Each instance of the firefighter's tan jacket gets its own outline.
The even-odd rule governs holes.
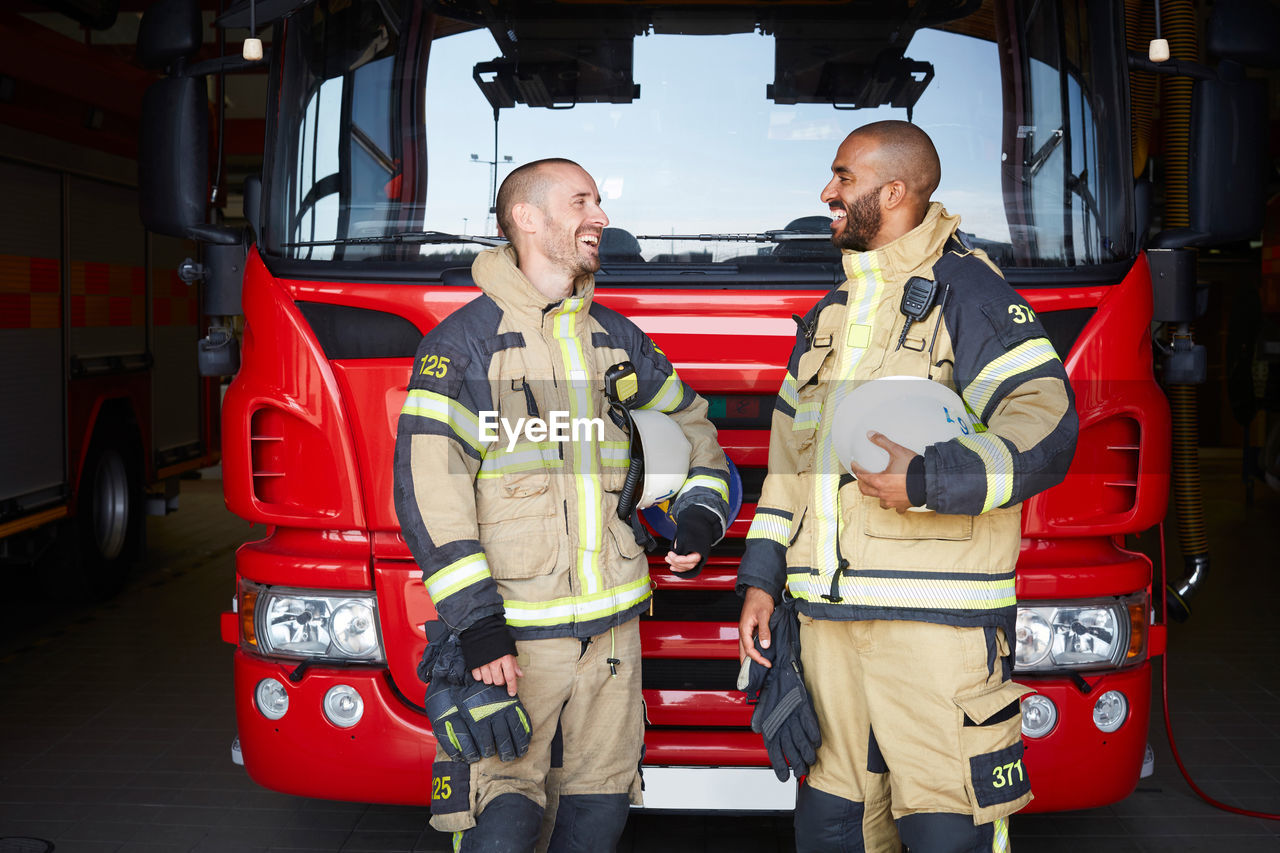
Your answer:
[[[515,640],[560,636],[592,637],[637,615],[652,594],[647,562],[629,523],[618,518],[616,508],[629,463],[627,435],[609,418],[603,379],[607,367],[628,360],[636,367],[639,391],[634,407],[663,411],[678,423],[693,446],[688,476],[670,507],[675,518],[689,505],[705,506],[724,522],[728,511],[727,463],[707,416],[707,403],[683,383],[666,357],[638,327],[612,310],[592,302],[594,277],[580,276],[570,297],[550,305],[518,268],[512,247],[486,250],[473,262],[472,275],[484,294],[448,317],[425,336],[419,348],[399,422],[395,459],[395,499],[402,532],[423,573],[428,592],[442,620],[461,631],[487,615],[504,613]],[[537,417],[571,440],[521,432],[514,441],[503,422],[513,429]]]
[[[1014,570],[1020,543],[1020,501],[1062,480],[1073,453],[1077,429],[1072,394],[1061,362],[1035,314],[980,251],[971,251],[954,235],[960,221],[934,203],[919,227],[875,252],[844,252],[845,283],[818,302],[804,319],[773,414],[769,467],[738,576],[739,590],[752,585],[779,597],[785,587],[809,616],[832,619],[909,619],[965,626],[1003,626],[1010,634],[1015,607]],[[930,511],[901,514],[860,493],[857,483],[843,470],[832,447],[833,415],[838,403],[862,381],[902,375],[932,378],[956,390],[980,425],[969,434],[929,447],[912,484]],[[897,346],[906,318],[900,311],[904,284],[914,276],[937,281],[941,302],[910,328],[902,348]],[[892,427],[881,429],[892,440]]]

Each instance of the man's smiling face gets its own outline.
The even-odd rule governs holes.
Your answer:
[[[603,228],[610,222],[600,205],[600,197],[595,183],[589,174],[577,166],[554,165],[545,167],[554,171],[554,178],[539,208],[543,214],[542,227],[536,237],[538,247],[546,258],[573,278],[596,271],[600,268],[599,245]]]
[[[820,195],[820,199],[827,204],[832,214],[832,241],[838,248],[859,251],[867,251],[882,226],[881,191],[884,185],[873,165],[876,146],[872,140],[855,136],[846,139],[839,148],[832,166],[832,177]]]

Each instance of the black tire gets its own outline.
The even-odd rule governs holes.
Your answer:
[[[142,474],[138,443],[131,432],[121,429],[100,428],[93,440],[81,477],[76,520],[77,562],[84,592],[96,599],[112,595],[122,588],[132,567],[141,557],[144,526],[144,504],[141,486]]]

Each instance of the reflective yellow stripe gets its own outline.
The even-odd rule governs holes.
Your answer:
[[[438,603],[459,590],[491,576],[484,553],[475,553],[449,564],[428,577],[426,583],[428,594],[434,602]]]
[[[422,389],[414,389],[409,391],[401,413],[428,418],[446,424],[456,436],[477,450],[481,450],[479,423],[477,416],[455,400],[435,392]]]
[[[786,580],[787,588],[792,592],[795,597],[809,600],[807,588],[811,575],[809,570],[804,570],[803,572],[789,573]]]
[[[629,441],[604,441],[598,443],[602,466],[611,468],[628,467],[630,462]]]
[[[570,442],[577,504],[578,533],[577,568],[581,581],[581,587],[588,595],[601,592],[603,584],[599,561],[604,539],[603,494],[596,464],[597,454],[594,443],[587,441]],[[583,299],[575,297],[565,300],[553,319],[553,335],[560,345],[561,354],[566,369],[571,419],[591,418],[593,414],[592,386],[587,359],[577,335],[576,321],[578,315],[587,305]]]
[[[1057,353],[1047,338],[1036,338],[1027,341],[987,364],[978,375],[963,391],[962,395],[968,405],[979,415],[984,412],[992,396],[1003,382],[1050,361],[1058,360]]]
[[[775,542],[785,547],[788,546],[791,521],[776,515],[757,512],[754,516],[747,535],[746,539],[764,539]]]
[[[981,458],[986,474],[986,496],[981,512],[986,512],[1008,502],[1012,496],[1014,475],[1012,456],[1004,442],[998,436],[991,434],[958,437],[958,442],[975,453]]]
[[[469,708],[468,713],[473,720],[482,720],[516,703],[515,699],[510,699]]]
[[[997,818],[993,823],[993,840],[992,849],[993,853],[1009,853],[1010,849],[1010,843],[1007,818]]]
[[[841,577],[837,593],[842,599],[840,606],[854,606],[940,610],[993,610],[1013,606],[1016,602],[1014,578],[1000,578],[987,581],[934,578],[889,578],[855,575]],[[821,596],[828,589],[812,590],[813,575],[806,573],[788,575],[788,587],[795,597],[818,603],[827,602]]]
[[[782,401],[794,409],[798,406],[798,389],[795,377],[788,371],[779,390],[779,396]]]
[[[541,469],[560,469],[562,465],[556,444],[548,442],[520,442],[509,452],[502,446],[498,444],[491,445],[482,461],[477,477],[481,479],[497,478],[505,474]]]
[[[836,455],[832,434],[834,414],[840,404],[856,385],[853,379],[870,342],[877,309],[886,284],[880,264],[882,257],[878,251],[844,256],[844,266],[849,273],[848,294],[843,324],[847,327],[867,327],[855,334],[846,331],[839,337],[848,343],[838,348],[835,368],[824,389],[827,398],[820,416],[814,451],[816,464],[812,475],[813,495],[814,556],[812,566],[820,573],[809,576],[809,589],[814,596],[826,592],[839,561],[838,543],[841,512],[839,497],[839,481],[843,468]]]
[[[521,627],[560,625],[604,618],[627,610],[645,600],[651,595],[650,579],[647,575],[637,580],[596,594],[561,598],[545,602],[504,601],[506,620],[510,626]]]
[[[809,429],[817,426],[821,420],[822,408],[821,402],[803,404],[797,407],[793,422],[793,430]]]
[[[669,413],[676,409],[684,397],[684,386],[674,368],[652,400],[638,408],[649,410],[654,410]]]
[[[682,495],[691,490],[699,487],[711,489],[721,496],[727,503],[728,499],[728,484],[723,478],[707,475],[697,475],[686,480],[678,494]]]

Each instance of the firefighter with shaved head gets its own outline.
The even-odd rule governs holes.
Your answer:
[[[399,422],[395,459],[395,503],[401,526],[439,617],[426,625],[428,644],[419,673],[428,684],[425,706],[437,741],[432,776],[432,826],[456,834],[458,851],[611,851],[623,830],[630,806],[642,802],[639,772],[644,732],[638,618],[653,594],[644,545],[651,544],[634,514],[643,501],[666,499],[677,529],[667,565],[689,577],[728,526],[728,466],[702,399],[683,383],[667,357],[636,325],[592,300],[603,230],[608,225],[594,179],[575,162],[556,158],[525,164],[508,175],[497,196],[498,223],[511,245],[484,251],[473,262],[472,275],[483,294],[442,321],[421,340]],[[664,440],[639,443],[637,435],[651,429]]]
[[[1078,425],[1064,367],[1031,307],[1005,282],[996,267],[959,232],[960,220],[931,199],[940,182],[940,161],[930,137],[911,123],[885,120],[857,129],[840,144],[821,198],[833,213],[832,232],[847,278],[800,319],[796,341],[773,415],[768,471],[736,582],[744,599],[739,626],[745,685],[757,703],[752,726],[763,733],[776,772],[802,777],[794,816],[798,851],[898,851],[899,839],[915,853],[1008,849],[1007,817],[1031,800],[1031,786],[1022,757],[1020,698],[1030,690],[1011,681],[1021,501],[1061,481],[1073,455]],[[915,450],[896,442],[892,403],[856,421],[890,461],[878,471],[839,459],[837,447],[852,427],[841,406],[863,383],[913,376],[944,384],[963,399],[965,433]]]

